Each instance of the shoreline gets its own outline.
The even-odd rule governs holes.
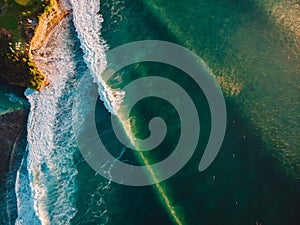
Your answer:
[[[65,8],[62,4],[60,0],[50,0],[49,4],[46,6],[44,11],[42,15],[38,17],[38,23],[34,31],[34,35],[29,44],[29,49],[28,54],[29,60],[28,65],[33,67],[34,69],[33,73],[40,73],[44,78],[44,79],[41,85],[37,90],[40,91],[50,84],[50,83],[46,74],[42,72],[42,71],[34,60],[33,56],[38,50],[42,48],[44,44],[48,37],[54,29],[64,18],[70,14],[71,10]]]
[[[16,175],[17,170],[18,170],[26,149],[27,141],[27,122],[30,109],[24,108],[11,112],[0,115],[0,129],[4,132],[1,132],[0,139],[1,148],[0,155],[1,162],[0,169],[0,208],[2,209],[0,215],[0,224],[8,222],[9,224],[16,219],[17,215],[16,201],[14,192]],[[37,91],[40,91],[50,84],[47,76],[38,65],[34,58],[37,51],[42,48],[47,41],[49,36],[56,27],[71,11],[64,6],[61,0],[50,0],[43,13],[38,18],[38,23],[34,30],[34,34],[32,38],[29,42],[28,54],[28,66],[33,74],[38,74],[45,78],[37,89]]]

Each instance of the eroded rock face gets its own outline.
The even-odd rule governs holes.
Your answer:
[[[48,78],[46,76],[45,78],[41,85],[39,89],[39,91],[43,90],[45,87],[50,85],[50,82]]]
[[[0,35],[2,35],[8,39],[11,39],[12,37],[11,33],[7,30],[3,28],[1,28],[0,31]]]

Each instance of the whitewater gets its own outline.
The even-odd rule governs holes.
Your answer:
[[[18,217],[16,221],[16,225],[37,224],[70,224],[77,212],[76,205],[76,197],[77,193],[76,180],[77,171],[74,155],[78,153],[72,128],[72,112],[73,96],[80,78],[87,71],[98,85],[100,97],[106,107],[111,113],[115,113],[122,100],[124,93],[119,91],[111,91],[100,77],[106,66],[105,51],[108,47],[100,37],[101,24],[103,20],[99,13],[100,7],[100,1],[96,0],[87,1],[71,0],[68,6],[73,12],[71,17],[61,22],[52,33],[44,45],[34,57],[37,64],[48,77],[51,84],[41,92],[33,91],[28,89],[25,94],[30,104],[30,112],[27,125],[28,137],[27,153],[17,174],[15,190],[17,199]]]
[[[100,13],[100,1],[98,0],[83,1],[75,0],[69,0],[72,6],[73,14],[73,22],[81,44],[81,47],[84,53],[84,60],[87,66],[93,77],[94,81],[98,86],[99,94],[100,98],[110,113],[116,114],[123,100],[125,93],[120,90],[111,90],[108,86],[103,80],[101,76],[106,67],[107,63],[105,55],[105,52],[108,48],[106,42],[100,37],[103,19]]]

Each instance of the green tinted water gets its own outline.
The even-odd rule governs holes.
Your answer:
[[[24,106],[27,106],[27,104],[24,99],[22,99],[14,94],[8,91],[4,87],[0,86],[0,116],[14,111],[17,110],[24,108]]]
[[[295,167],[299,159],[299,142],[297,138],[299,130],[299,119],[298,115],[299,109],[300,53],[295,46],[290,46],[293,36],[284,35],[272,22],[264,13],[264,9],[259,8],[251,2],[241,3],[237,1],[192,1],[188,3],[176,1],[170,2],[154,0],[145,2],[151,10],[185,46],[191,49],[205,60],[218,78],[224,91],[238,106],[241,112],[257,130],[271,152],[277,155],[287,173],[299,177],[299,171]]]
[[[111,48],[136,40],[155,39],[170,41],[183,45],[197,54],[207,63],[219,82],[226,97],[228,116],[228,128],[222,148],[216,160],[206,171],[199,173],[197,169],[210,132],[210,117],[208,105],[200,89],[180,71],[170,67],[154,63],[143,63],[127,67],[118,73],[122,79],[111,81],[111,86],[120,87],[142,76],[155,75],[164,76],[177,82],[190,94],[197,106],[201,122],[201,135],[197,150],[191,161],[176,175],[162,184],[166,189],[170,200],[177,214],[185,224],[193,225],[206,224],[298,224],[297,207],[299,200],[299,122],[299,91],[300,55],[295,42],[295,32],[289,32],[289,26],[278,26],[274,14],[267,14],[269,5],[264,2],[226,0],[222,1],[210,0],[168,1],[156,0],[146,1],[102,1],[101,12],[105,20],[101,34]],[[111,184],[105,195],[101,195],[105,187],[87,166],[82,162],[79,178],[82,194],[87,188],[86,181],[96,188],[80,196],[80,200],[88,204],[94,214],[107,208],[108,224],[138,225],[143,224],[175,224],[155,186],[139,188]],[[133,110],[135,134],[139,137],[150,135],[146,125],[153,116],[162,116],[169,125],[168,135],[162,145],[146,156],[153,164],[170,154],[177,142],[180,131],[177,114],[167,103],[154,98],[148,98]],[[98,112],[102,115],[98,120],[99,129],[108,131],[102,136],[117,157],[122,150],[122,146],[112,140],[113,134],[108,121],[109,116],[99,104]],[[93,213],[88,213],[82,204],[74,221],[89,217],[93,223],[102,224],[104,219],[92,220]],[[131,151],[127,150],[121,160],[127,160],[134,164],[142,164]],[[106,200],[105,206],[88,200],[95,192]]]

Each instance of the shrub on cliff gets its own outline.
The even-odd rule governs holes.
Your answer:
[[[15,42],[14,41],[12,36],[9,31],[1,28],[0,33],[0,76],[8,80],[10,84],[22,86],[29,87],[36,90],[40,89],[44,79],[43,75],[42,75],[30,61],[27,54],[20,52],[15,51],[13,46]]]

